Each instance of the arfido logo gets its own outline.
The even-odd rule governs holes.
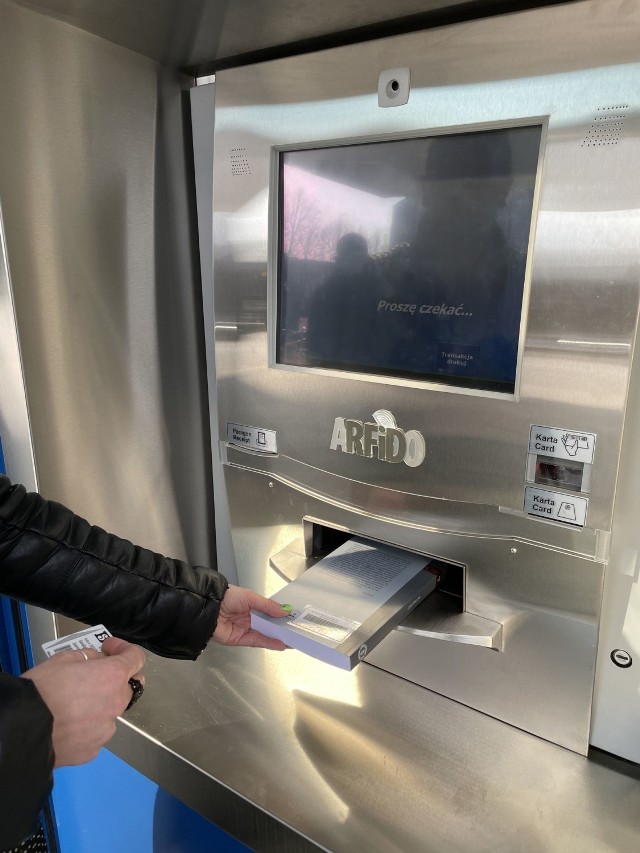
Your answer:
[[[381,461],[392,463],[404,462],[408,467],[417,467],[424,461],[426,453],[424,436],[417,430],[404,431],[398,427],[394,416],[388,410],[379,410],[373,413],[374,422],[365,422],[339,417],[335,419],[330,449],[369,458],[377,457]]]

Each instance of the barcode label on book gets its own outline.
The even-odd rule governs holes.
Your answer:
[[[290,623],[296,627],[323,637],[337,644],[343,643],[360,625],[359,623],[321,611],[308,604]]]

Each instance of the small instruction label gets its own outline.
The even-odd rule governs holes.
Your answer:
[[[572,460],[589,464],[593,463],[596,435],[573,430],[532,425],[530,429],[530,437],[529,452],[549,456],[554,456],[561,459]]]
[[[443,370],[455,375],[461,374],[472,375],[477,375],[479,367],[479,359],[480,347],[476,346],[455,344],[437,344],[437,351],[436,366],[438,370]]]
[[[588,504],[588,499],[571,494],[551,491],[534,487],[525,487],[524,511],[529,515],[553,521],[580,527],[585,527]]]
[[[227,442],[232,445],[256,451],[275,454],[277,451],[276,432],[272,430],[227,422]]]

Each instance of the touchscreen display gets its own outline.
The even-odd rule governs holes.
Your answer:
[[[416,138],[279,152],[278,278],[276,360],[279,364],[400,377],[509,393],[514,392],[526,265],[542,127],[535,125]]]

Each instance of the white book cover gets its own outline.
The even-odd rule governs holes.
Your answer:
[[[266,635],[280,639],[289,646],[342,669],[350,670],[436,587],[436,576],[428,570],[429,559],[394,547],[353,537],[271,597],[279,603],[290,605],[293,611],[286,617],[274,618],[255,612],[251,614],[251,626]]]

